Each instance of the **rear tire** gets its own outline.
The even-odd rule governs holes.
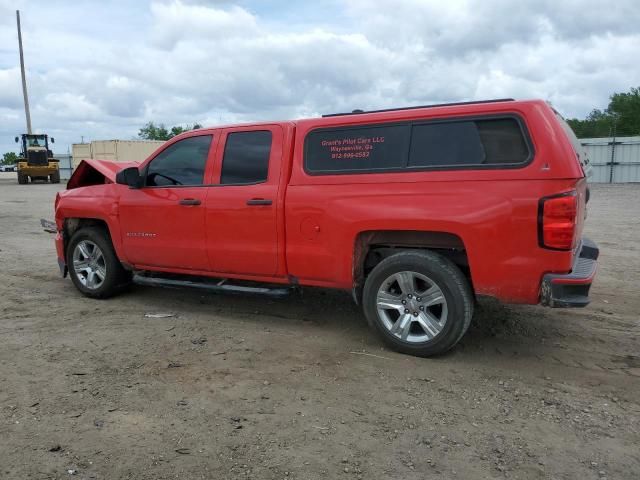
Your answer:
[[[18,171],[17,176],[19,185],[20,184],[27,184],[28,182],[28,176],[20,173]]]
[[[447,351],[457,344],[469,327],[473,313],[473,296],[469,283],[464,275],[453,262],[431,251],[406,251],[388,257],[375,266],[365,281],[363,296],[363,309],[369,324],[379,333],[386,344],[393,349],[403,353],[423,357],[441,354]]]
[[[109,235],[105,228],[91,226],[82,228],[73,235],[67,248],[66,259],[70,277],[78,290],[84,295],[91,298],[107,298],[117,293],[130,284],[131,280],[131,273],[125,270],[115,254]]]
[[[59,171],[55,171],[57,172],[52,173],[49,178],[50,178],[50,182],[53,184],[57,184],[60,183],[60,175]]]

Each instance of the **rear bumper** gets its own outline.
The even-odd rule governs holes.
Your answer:
[[[590,303],[589,291],[597,270],[597,261],[599,254],[599,249],[593,241],[585,237],[582,241],[580,252],[575,258],[571,273],[565,274],[545,274],[542,281],[540,299],[542,305],[556,308],[571,307],[585,307]]]

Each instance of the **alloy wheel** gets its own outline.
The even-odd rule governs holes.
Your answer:
[[[448,312],[446,299],[440,287],[430,278],[420,273],[408,271],[401,271],[393,274],[383,281],[377,292],[376,301],[377,313],[383,325],[390,333],[403,341],[410,343],[422,343],[432,340],[441,333],[447,321]]]
[[[107,274],[105,258],[101,249],[93,242],[89,240],[82,240],[76,246],[73,252],[73,268],[76,276],[83,286],[91,290],[95,290],[101,287],[105,280]]]

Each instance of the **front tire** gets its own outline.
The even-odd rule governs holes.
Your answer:
[[[61,172],[57,171],[53,173],[52,173],[49,178],[50,178],[50,182],[53,184],[59,184],[60,182],[60,173]]]
[[[371,272],[366,280],[363,295],[363,308],[369,324],[380,334],[384,342],[393,349],[403,353],[424,357],[442,354],[457,344],[469,327],[473,313],[473,295],[467,279],[453,262],[431,251],[408,251],[395,254],[382,260]]]
[[[117,293],[130,283],[131,275],[123,268],[114,251],[110,238],[106,229],[98,227],[84,227],[77,231],[72,237],[67,249],[66,258],[70,276],[77,289],[84,295],[91,298],[107,298]]]
[[[28,182],[28,176],[20,173],[19,171],[17,174],[18,184],[22,184],[20,185],[27,184]]]

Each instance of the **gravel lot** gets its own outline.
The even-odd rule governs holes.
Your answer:
[[[640,479],[640,249],[640,185],[593,186],[587,232],[601,247],[600,271],[593,289],[593,302],[586,310],[561,310],[482,303],[469,333],[454,351],[438,359],[413,358],[385,350],[346,293],[310,289],[283,301],[241,296],[204,295],[200,292],[136,287],[120,297],[104,301],[88,300],[58,275],[52,236],[40,230],[39,218],[52,218],[52,201],[58,186],[43,184],[17,186],[14,174],[3,174],[0,189],[0,478],[194,479],[199,478],[311,479],[315,478],[374,479],[477,478]],[[175,314],[168,318],[144,318],[148,312]]]

